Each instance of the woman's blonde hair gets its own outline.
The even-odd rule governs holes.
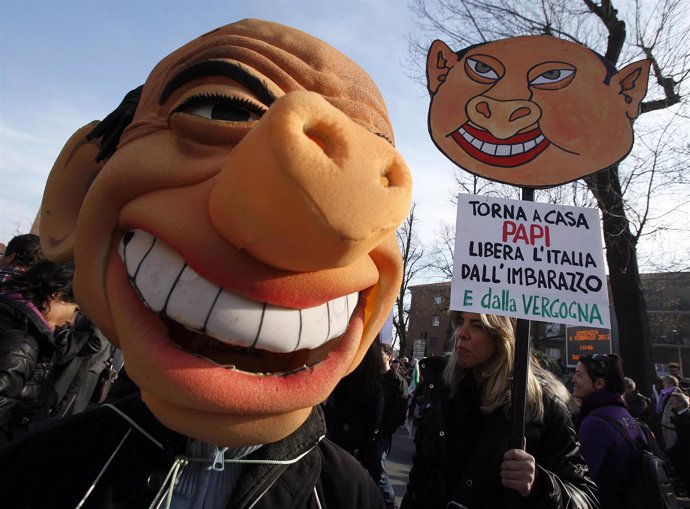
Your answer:
[[[483,371],[483,379],[480,383],[482,391],[482,404],[480,409],[485,415],[501,408],[509,417],[511,404],[511,392],[510,385],[515,355],[515,342],[516,320],[505,316],[483,314],[479,314],[482,323],[490,336],[494,339],[497,349],[495,354],[488,362]],[[542,386],[539,382],[539,378],[550,380],[539,365],[534,356],[530,356],[527,378],[526,417],[527,422],[539,422],[543,420],[544,409],[542,397]],[[450,387],[451,397],[455,395],[460,382],[469,373],[457,364],[457,351],[454,347],[443,373],[444,381]],[[454,326],[461,312],[451,311],[449,315]]]

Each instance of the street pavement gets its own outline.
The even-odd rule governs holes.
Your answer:
[[[391,483],[396,495],[396,505],[400,504],[405,493],[408,479],[408,475],[412,462],[412,457],[414,448],[413,439],[409,434],[406,428],[402,425],[396,432],[393,437],[391,451],[386,464],[386,470],[389,476]]]

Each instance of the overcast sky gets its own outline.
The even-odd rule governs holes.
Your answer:
[[[425,89],[406,75],[403,61],[407,51],[406,36],[412,32],[412,18],[405,0],[379,0],[189,1],[120,0],[100,1],[64,0],[0,0],[0,172],[2,180],[0,186],[0,241],[5,243],[16,234],[28,231],[39,208],[44,184],[51,167],[63,145],[76,129],[94,119],[101,119],[116,107],[126,92],[143,83],[151,69],[161,58],[188,41],[216,27],[248,17],[256,17],[283,23],[306,31],[326,41],[352,58],[372,76],[380,88],[387,103],[396,135],[397,146],[405,158],[414,175],[414,192],[422,239],[430,241],[439,221],[455,222],[455,206],[451,203],[454,167],[436,149],[429,138],[426,121],[428,95]]]

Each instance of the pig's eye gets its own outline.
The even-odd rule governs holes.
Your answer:
[[[530,85],[549,85],[558,83],[563,81],[567,79],[573,75],[575,71],[571,69],[553,69],[542,73],[530,82]]]
[[[499,73],[495,70],[489,65],[481,61],[470,58],[466,59],[466,64],[473,73],[484,80],[494,81],[500,79]]]
[[[201,117],[212,120],[226,121],[231,122],[248,122],[257,120],[265,113],[266,109],[246,99],[219,95],[201,95],[197,96],[193,96],[187,99],[175,109],[173,113],[184,113]]]

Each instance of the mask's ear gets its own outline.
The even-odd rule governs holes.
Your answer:
[[[99,122],[95,121],[81,128],[72,135],[57,158],[46,183],[40,212],[39,229],[43,253],[49,259],[60,263],[73,259],[74,238],[78,216],[84,199],[93,181],[105,162],[95,162],[101,148],[98,140],[88,141],[86,137]]]
[[[611,86],[619,86],[619,92],[626,104],[627,117],[634,120],[639,114],[640,105],[647,92],[648,81],[650,65],[650,60],[647,59],[636,62],[630,64],[615,74],[611,80]]]
[[[457,54],[450,49],[443,41],[435,40],[430,47],[427,58],[427,85],[429,92],[433,95],[445,80],[448,73],[458,61]]]

